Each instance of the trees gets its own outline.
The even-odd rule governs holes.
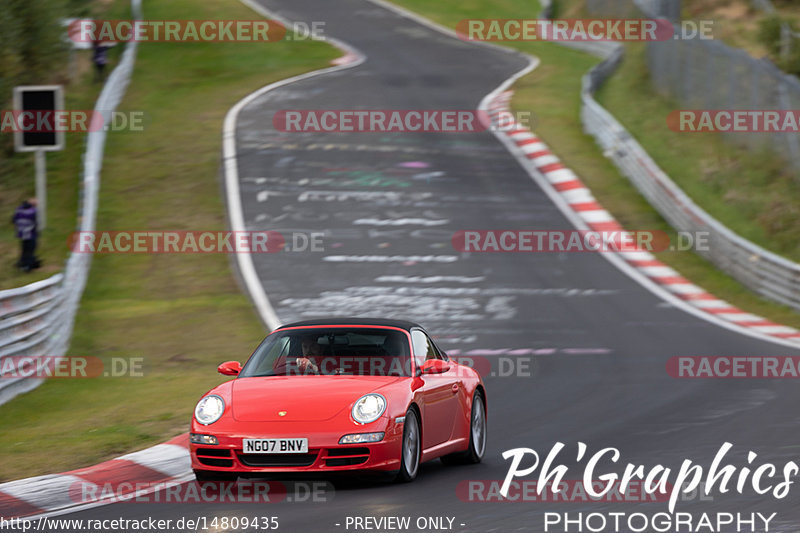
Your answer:
[[[5,109],[11,98],[11,90],[14,86],[22,84],[40,84],[57,82],[64,73],[63,68],[67,63],[68,44],[64,40],[65,29],[61,23],[61,19],[67,16],[76,16],[87,13],[88,0],[4,0],[1,5],[0,22],[0,101]]]

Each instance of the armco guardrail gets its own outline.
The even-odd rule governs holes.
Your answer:
[[[593,94],[616,69],[623,57],[623,46],[610,46],[606,43],[598,43],[591,52],[606,58],[583,76],[581,98],[581,118],[585,131],[594,137],[606,154],[675,230],[686,232],[708,234],[708,246],[696,251],[756,293],[800,311],[800,265],[777,255],[737,235],[696,205],[663,171],[623,126],[593,98]],[[581,48],[586,50],[587,43],[582,43]]]
[[[63,272],[44,280],[19,288],[0,291],[0,371],[5,376],[0,381],[0,404],[39,385],[43,380],[20,377],[17,366],[20,361],[19,356],[34,358],[63,356],[67,352],[77,310],[88,277],[91,255],[71,253]],[[101,166],[106,136],[104,129],[88,133],[86,140],[78,231],[93,231],[95,226]],[[138,45],[132,41],[127,44],[118,65],[111,73],[95,105],[95,111],[102,111],[108,123],[110,119],[109,112],[115,110],[124,95],[132,73]],[[133,19],[141,19],[141,0],[130,0]]]

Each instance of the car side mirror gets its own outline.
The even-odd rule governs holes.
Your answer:
[[[235,376],[239,374],[242,368],[241,364],[237,361],[228,361],[223,363],[218,366],[217,370],[221,375]]]
[[[445,361],[437,359],[431,359],[425,361],[422,366],[422,374],[439,374],[444,373],[450,370],[450,365]]]

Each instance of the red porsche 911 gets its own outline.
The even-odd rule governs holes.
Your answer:
[[[190,443],[192,467],[199,481],[235,479],[241,475],[282,472],[332,472],[353,470],[395,472],[398,480],[413,481],[421,463],[440,457],[445,463],[480,462],[484,454],[487,434],[486,393],[480,375],[472,368],[456,363],[440,350],[421,326],[411,322],[375,319],[331,319],[283,325],[267,336],[243,367],[236,361],[222,363],[217,371],[237,377],[210,390],[198,401],[191,424]]]

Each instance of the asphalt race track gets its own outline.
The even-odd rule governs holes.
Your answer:
[[[563,460],[573,462],[579,440],[594,451],[611,446],[621,449],[621,463],[678,467],[685,458],[707,467],[724,441],[735,444],[731,457],[741,460],[749,449],[759,453],[759,460],[780,465],[797,457],[800,391],[792,380],[678,380],[666,375],[665,364],[670,357],[685,355],[769,356],[800,355],[797,351],[710,324],[664,302],[595,253],[460,253],[450,241],[459,229],[573,229],[567,220],[491,133],[282,133],[273,128],[272,115],[286,109],[475,109],[483,97],[528,63],[522,56],[456,40],[365,0],[261,0],[265,7],[292,21],[326,21],[325,32],[357,48],[368,58],[363,64],[286,85],[252,100],[240,113],[236,131],[242,207],[247,230],[276,230],[285,234],[322,232],[322,249],[254,255],[256,270],[281,321],[333,315],[385,316],[418,320],[452,353],[482,355],[491,360],[494,376],[486,377],[489,407],[489,440],[486,461],[476,466],[445,467],[438,461],[424,465],[416,482],[404,485],[331,480],[335,488],[324,503],[181,505],[127,503],[103,506],[64,516],[79,518],[180,518],[186,516],[279,516],[281,532],[345,531],[346,516],[451,516],[455,531],[543,531],[543,512],[640,511],[649,514],[666,510],[666,503],[490,503],[461,501],[456,488],[466,480],[503,480],[509,467],[500,454],[510,448],[531,447],[544,456],[557,441],[567,445]],[[796,495],[780,500],[748,491],[714,495],[712,500],[678,502],[679,512],[777,512],[769,531],[788,530],[800,520]],[[569,479],[579,479],[583,468],[570,469]],[[607,470],[622,470],[605,462]]]

